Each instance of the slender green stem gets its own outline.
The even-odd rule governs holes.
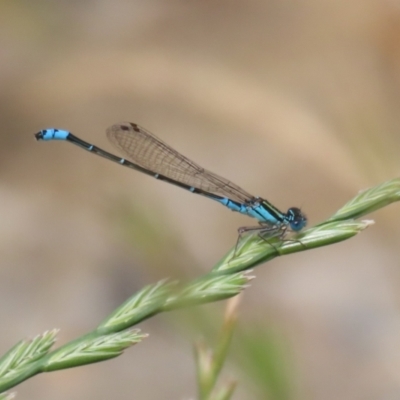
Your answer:
[[[236,384],[233,380],[218,386],[216,384],[226,359],[236,323],[237,318],[236,314],[236,310],[238,306],[240,295],[228,301],[225,316],[225,320],[223,325],[214,351],[202,342],[197,343],[195,347],[195,353],[197,364],[197,374],[199,397],[200,400],[230,399]]]

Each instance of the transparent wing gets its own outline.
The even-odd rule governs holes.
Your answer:
[[[156,174],[163,175],[171,179],[189,186],[192,186],[203,191],[227,198],[242,203],[250,200],[254,197],[239,187],[228,180],[204,169],[169,146],[158,138],[153,134],[136,124],[127,122],[123,122],[112,126],[107,129],[107,136],[113,145],[131,161],[139,166]]]

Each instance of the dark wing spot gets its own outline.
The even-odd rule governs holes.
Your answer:
[[[139,132],[140,132],[140,130],[137,124],[134,123],[130,123],[130,124],[134,130],[134,131]]]

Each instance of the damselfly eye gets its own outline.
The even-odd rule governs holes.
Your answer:
[[[287,216],[289,220],[289,224],[292,230],[295,231],[299,231],[305,227],[307,223],[307,218],[298,207],[293,207],[288,209]]]

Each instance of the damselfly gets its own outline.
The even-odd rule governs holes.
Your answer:
[[[150,132],[136,124],[125,122],[110,126],[106,132],[108,138],[112,143],[127,159],[116,156],[98,147],[86,142],[67,131],[53,128],[43,130],[35,134],[36,140],[65,140],[95,154],[120,164],[152,176],[157,179],[162,180],[219,202],[230,209],[254,218],[258,220],[259,226],[239,228],[239,239],[244,232],[257,231],[261,237],[284,236],[289,227],[292,231],[298,232],[307,224],[307,218],[298,207],[290,207],[286,213],[282,212],[265,199],[253,196],[228,180],[213,173],[201,167],[172,148]]]

